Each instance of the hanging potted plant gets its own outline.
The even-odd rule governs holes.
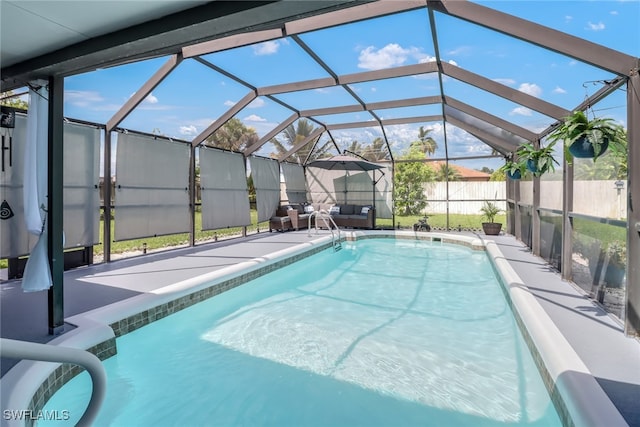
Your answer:
[[[503,172],[511,179],[518,180],[522,178],[526,172],[526,163],[518,160],[518,161],[513,160],[512,156],[507,156],[509,157],[505,157],[505,164],[497,170]]]
[[[618,152],[622,147],[626,139],[624,129],[610,118],[595,118],[590,121],[584,111],[577,110],[567,117],[564,120],[554,131],[549,134],[548,141],[553,142],[560,140],[564,142],[566,160],[571,164],[573,157],[582,158],[593,158],[594,161],[606,151],[610,145]]]
[[[483,217],[487,219],[487,222],[483,222],[482,225],[483,230],[486,235],[499,235],[502,225],[501,223],[496,223],[495,220],[496,215],[501,212],[501,209],[494,203],[485,200],[483,205],[480,209]]]
[[[526,169],[533,173],[534,176],[538,177],[549,171],[555,171],[554,163],[558,164],[558,163],[553,156],[554,152],[555,141],[553,141],[546,146],[536,149],[532,143],[528,142],[520,146],[516,152],[520,163],[525,165]]]

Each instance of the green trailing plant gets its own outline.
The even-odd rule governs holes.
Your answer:
[[[549,134],[548,139],[550,142],[563,141],[564,145],[565,157],[568,163],[572,162],[575,151],[572,149],[584,144],[591,145],[593,154],[592,155],[594,161],[605,152],[606,148],[610,146],[612,150],[618,152],[626,148],[626,135],[624,129],[611,118],[595,118],[590,120],[584,111],[577,110],[570,115],[564,118],[563,122],[553,131]]]
[[[526,171],[526,162],[516,161],[510,156],[505,158],[505,164],[497,170],[504,173],[513,179],[519,179],[525,175]]]
[[[553,141],[545,147],[535,148],[532,143],[528,142],[520,146],[516,152],[518,160],[518,166],[521,170],[523,166],[528,170],[533,173],[534,176],[538,177],[547,172],[554,172],[555,170],[554,163],[559,164],[554,157],[554,151],[555,141]]]

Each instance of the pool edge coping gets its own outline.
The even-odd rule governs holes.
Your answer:
[[[583,426],[629,426],[561,332],[528,289],[504,256],[494,241],[442,232],[425,233],[408,231],[386,230],[363,231],[357,230],[343,230],[343,240],[350,241],[371,238],[406,238],[458,244],[487,252],[517,313],[542,360],[545,369],[553,382],[553,390],[549,390],[550,396],[557,390],[566,408],[571,424]],[[205,288],[214,288],[223,282],[305,254],[310,254],[331,247],[332,236],[325,236],[259,257],[175,283],[149,292],[67,318],[67,322],[77,326],[74,330],[52,340],[49,344],[66,346],[85,350],[94,348],[108,341],[115,341],[118,335],[113,328],[114,324],[125,319],[129,319],[151,308],[187,297]],[[53,382],[50,377],[62,364],[22,360],[3,376],[0,391],[3,408],[30,408],[38,391],[48,382]],[[11,426],[26,425],[20,422],[5,420],[3,416],[2,425]]]

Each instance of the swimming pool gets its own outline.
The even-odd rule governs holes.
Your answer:
[[[96,425],[149,425],[395,425],[468,425],[472,426],[523,425],[557,426],[562,425],[513,317],[486,253],[456,245],[410,240],[373,239],[344,244],[344,249],[336,253],[328,249],[118,338],[118,354],[104,362],[109,380],[107,398]],[[86,406],[90,386],[87,374],[81,374],[56,393],[45,406],[44,410],[67,410],[78,418]]]

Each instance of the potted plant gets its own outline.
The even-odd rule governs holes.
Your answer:
[[[608,264],[605,273],[604,280],[609,288],[618,288],[623,285],[626,268],[626,260],[627,256],[626,251],[626,244],[618,240],[610,242],[606,250],[606,254],[608,257]]]
[[[502,225],[501,223],[496,223],[495,220],[496,215],[502,211],[495,203],[491,202],[485,200],[480,210],[482,213],[483,218],[487,218],[487,222],[482,223],[483,230],[486,235],[499,235]]]
[[[563,122],[553,131],[549,134],[548,139],[551,143],[562,139],[565,149],[565,157],[570,164],[574,157],[583,158],[593,158],[594,161],[606,151],[609,146],[618,151],[624,148],[626,138],[624,129],[610,118],[595,118],[590,121],[584,111],[577,110],[565,118]]]
[[[518,180],[522,178],[526,172],[526,164],[520,161],[516,161],[510,156],[505,157],[505,164],[497,170],[505,173],[510,179]]]
[[[524,164],[529,171],[533,173],[534,176],[538,177],[549,171],[555,171],[554,163],[558,164],[558,163],[553,156],[554,152],[555,141],[553,141],[545,147],[535,148],[533,144],[529,142],[520,146],[516,152],[519,163]]]

